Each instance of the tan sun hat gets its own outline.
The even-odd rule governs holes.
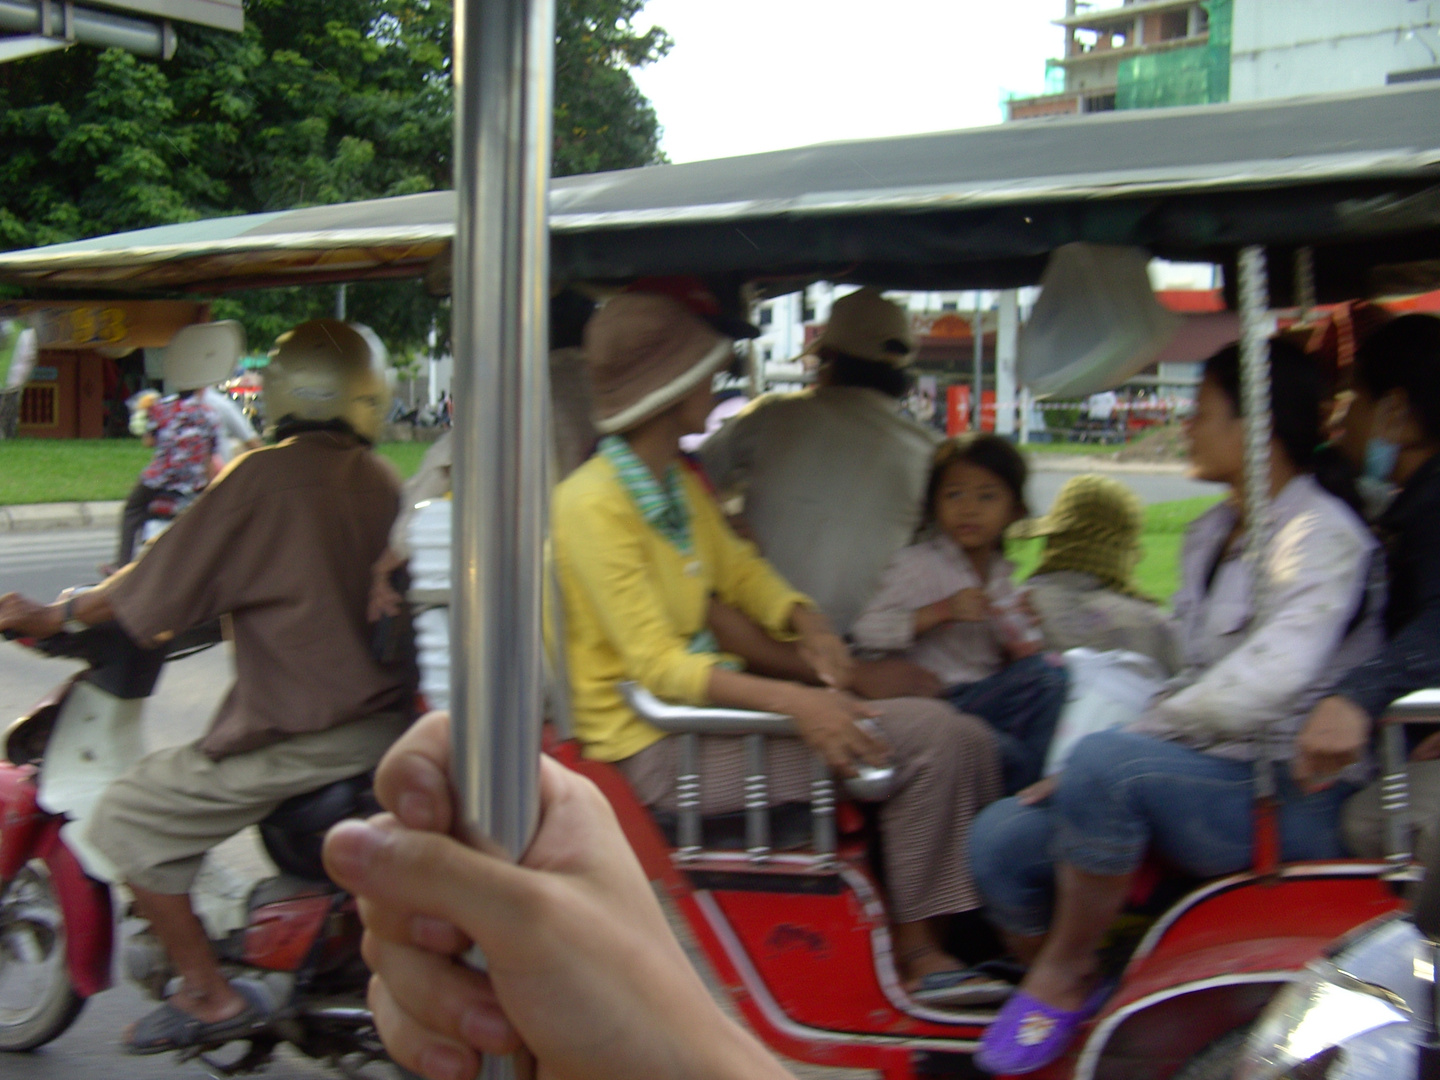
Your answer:
[[[907,368],[915,359],[916,347],[909,317],[905,310],[897,304],[884,298],[877,289],[865,287],[836,301],[832,307],[829,322],[818,338],[806,349],[806,353],[816,353],[827,347],[857,359],[888,364],[897,368]]]
[[[675,299],[663,295],[632,293],[611,298],[591,319],[584,330],[584,350],[589,364],[595,401],[596,429],[601,435],[626,431],[666,410],[710,377],[733,358],[733,343]]]
[[[1018,522],[1006,532],[1011,539],[1047,537],[1043,558],[1033,574],[1072,571],[1091,574],[1111,589],[1134,596],[1148,598],[1134,581],[1133,572],[1140,555],[1140,538],[1145,521],[1141,501],[1126,485],[1112,478],[1094,473],[1074,476],[1063,485],[1048,514]]]

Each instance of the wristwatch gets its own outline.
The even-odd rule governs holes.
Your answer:
[[[89,624],[76,617],[73,612],[75,597],[71,596],[64,601],[62,608],[62,631],[71,634],[77,634],[89,630]]]

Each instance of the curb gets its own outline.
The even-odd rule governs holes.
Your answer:
[[[1182,462],[1140,462],[1118,461],[1103,457],[1084,455],[1063,455],[1046,453],[1026,455],[1032,472],[1097,473],[1141,474],[1184,476],[1188,474],[1189,464]]]
[[[28,532],[67,528],[110,528],[118,526],[124,503],[120,500],[111,501],[58,503],[0,506],[0,533]]]

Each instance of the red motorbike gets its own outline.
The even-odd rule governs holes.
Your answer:
[[[117,949],[128,977],[159,1000],[174,976],[164,950],[148,928],[122,938],[116,913],[124,907],[106,859],[84,840],[85,822],[108,783],[142,754],[140,715],[165,663],[209,647],[220,639],[216,625],[176,639],[160,651],[140,649],[113,623],[23,644],[47,656],[80,659],[88,666],[4,732],[0,765],[0,1051],[25,1051],[50,1043],[73,1023],[89,998],[109,987]],[[359,953],[361,929],[354,900],[326,879],[319,855],[325,830],[343,818],[376,812],[368,776],[360,776],[287,801],[261,825],[264,846],[280,873],[249,888],[227,880],[223,868],[203,870],[192,895],[228,974],[264,983],[278,1007],[272,1024],[249,1039],[243,1054],[224,1063],[206,1057],[211,1069],[228,1074],[257,1070],[283,1041],[353,1077],[370,1062],[387,1061],[364,1000],[368,974]],[[185,1053],[188,1058],[217,1048],[199,1046]]]

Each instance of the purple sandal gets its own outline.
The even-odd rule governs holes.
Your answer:
[[[1114,982],[1101,984],[1079,1010],[1064,1010],[1047,1004],[1022,991],[1016,991],[1000,1010],[985,1032],[973,1061],[978,1067],[993,1074],[1024,1074],[1038,1070],[1060,1057],[1070,1045],[1079,1027],[1097,1014],[1114,989]]]

